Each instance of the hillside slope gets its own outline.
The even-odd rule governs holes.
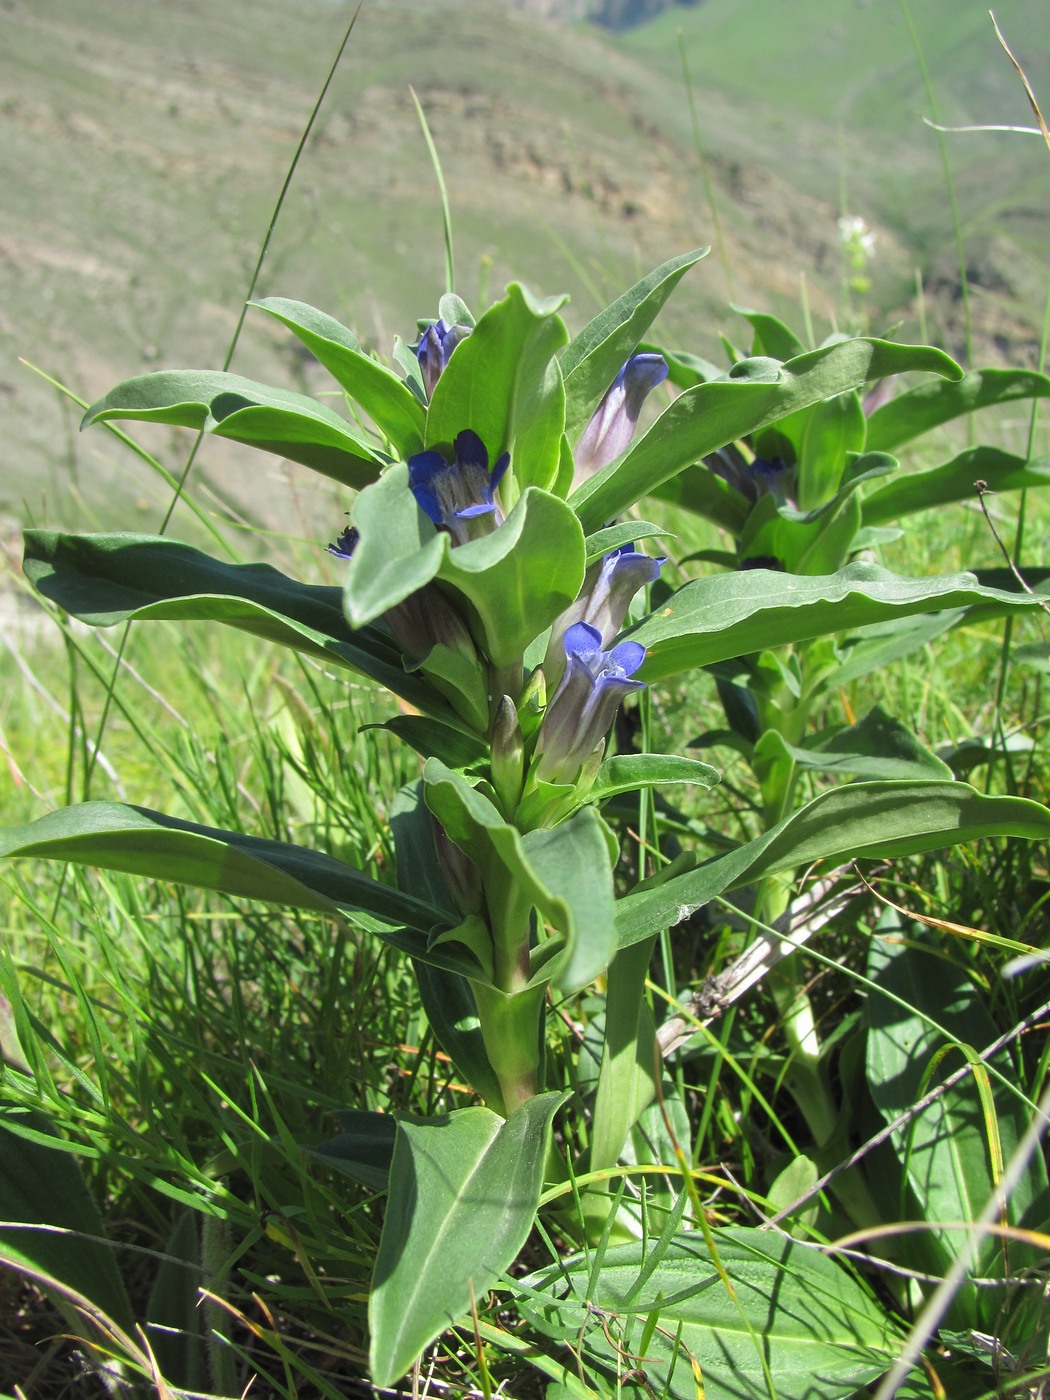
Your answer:
[[[838,106],[811,100],[796,57],[777,70],[798,74],[791,113],[770,84],[757,97],[735,19],[758,0],[706,0],[615,40],[594,26],[557,27],[494,0],[373,0],[366,5],[285,203],[256,295],[282,294],[322,305],[382,350],[433,310],[444,280],[440,203],[408,87],[412,83],[427,113],[446,173],[455,226],[458,290],[479,306],[517,276],[541,293],[570,291],[569,321],[577,327],[639,273],[714,236],[680,77],[676,25],[683,24],[736,298],[798,319],[801,279],[820,335],[840,306]],[[326,0],[134,0],[8,0],[0,65],[0,174],[7,194],[0,209],[0,391],[6,429],[0,507],[10,518],[154,529],[165,492],[99,429],[79,438],[76,413],[15,360],[24,355],[92,399],[126,376],[162,366],[221,365],[279,187],[348,16]],[[890,319],[907,315],[916,258],[937,267],[936,175],[905,129],[894,153],[865,161],[848,147],[848,201],[880,230],[874,292]],[[210,442],[192,481],[252,520],[288,526],[286,471]],[[692,273],[664,322],[667,339],[716,355],[719,330],[741,335],[720,261],[713,254]],[[329,387],[271,322],[250,315],[233,366],[240,373],[320,390]],[[1028,295],[1028,311],[990,319],[984,339],[1025,355],[1038,300]],[[913,166],[932,213],[913,230],[904,216],[915,195],[893,197],[890,176]],[[188,434],[143,427],[136,433],[176,469],[189,447]],[[302,534],[313,534],[321,507],[301,472],[293,476]],[[857,121],[870,121],[871,76],[848,87]],[[950,260],[943,291],[943,329],[959,341]],[[816,16],[824,0],[787,0],[769,9]],[[1045,217],[1045,185],[1028,200],[1032,219]],[[853,204],[855,191],[892,192]],[[901,73],[911,56],[896,35]],[[996,198],[1013,197],[1004,179]],[[811,55],[814,72],[830,58]]]

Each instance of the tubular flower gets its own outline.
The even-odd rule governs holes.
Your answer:
[[[462,323],[450,326],[443,318],[431,324],[421,336],[416,351],[428,400],[432,397],[434,389],[456,346],[471,333],[471,327]]]
[[[651,557],[637,551],[633,543],[629,543],[597,560],[588,570],[579,597],[554,623],[543,666],[548,687],[557,685],[565,666],[564,639],[571,627],[582,622],[588,624],[599,633],[602,646],[608,646],[621,629],[631,601],[637,591],[657,579],[664,559]]]
[[[575,466],[573,489],[606,466],[627,449],[634,435],[642,405],[650,392],[668,376],[668,366],[663,357],[657,354],[636,354],[626,361],[599,405],[578,443],[574,454]]]
[[[479,436],[470,429],[458,433],[454,445],[454,460],[450,463],[440,451],[428,450],[410,457],[408,463],[410,488],[419,506],[435,525],[448,531],[455,546],[491,532],[503,523],[504,516],[493,495],[509,465],[509,453],[504,453],[489,472],[488,453]]]
[[[341,532],[337,540],[327,545],[327,551],[336,557],[349,560],[352,556],[360,537],[356,528],[352,526],[346,526]]]
[[[580,769],[603,740],[611,726],[620,703],[628,694],[645,688],[643,682],[630,679],[644,661],[645,649],[639,644],[627,640],[605,653],[600,632],[587,623],[581,622],[569,627],[564,636],[565,672],[543,716],[537,748],[539,762],[536,774],[540,782],[573,783]]]

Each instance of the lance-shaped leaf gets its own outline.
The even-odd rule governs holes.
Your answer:
[[[802,746],[790,744],[775,730],[767,730],[755,745],[754,756],[759,759],[782,755],[789,756],[800,769],[874,779],[909,779],[952,778],[952,770],[933,753],[905,726],[876,705],[872,710],[857,723],[840,729],[829,736],[817,736]]]
[[[887,1122],[909,1109],[948,1072],[997,1038],[997,1027],[985,1009],[985,1000],[962,968],[915,943],[922,931],[891,916],[892,924],[871,940],[867,975],[876,985],[868,995],[867,1077],[874,1101]],[[931,1232],[926,1245],[935,1247],[940,1267],[946,1267],[959,1254],[959,1222],[975,1222],[999,1181],[1002,1161],[1011,1159],[1031,1117],[1032,1107],[974,1063],[974,1073],[930,1103],[892,1136],[897,1152]],[[1043,1154],[1034,1153],[1005,1203],[1003,1223],[1045,1231],[1050,1214],[1050,1189]],[[977,1250],[968,1274],[1000,1277],[1039,1266],[1033,1247],[1018,1239],[1009,1243],[1005,1262],[1003,1240],[986,1236]],[[990,1297],[984,1307],[973,1295],[967,1300],[979,1315],[966,1318],[964,1325],[991,1327],[1000,1308]],[[1015,1083],[1009,1056],[999,1055],[991,1064]],[[935,1068],[938,1054],[955,1044],[946,1064]]]
[[[919,614],[863,628],[836,641],[836,650],[839,660],[834,673],[835,686],[845,685],[861,677],[883,669],[928,644],[944,633],[959,625],[967,613],[967,609],[948,609],[940,612]]]
[[[688,269],[709,253],[710,248],[700,248],[669,260],[642,279],[594,318],[566,348],[559,359],[565,383],[566,405],[565,431],[571,442],[575,442],[585,427],[593,411],[624,363],[635,351],[666,301]]]
[[[869,494],[863,501],[863,521],[866,526],[884,524],[912,513],[978,497],[975,482],[982,480],[995,492],[1050,486],[1050,456],[1029,460],[986,445],[965,451],[941,466],[926,471],[901,474]]]
[[[751,357],[768,356],[785,362],[805,354],[805,347],[794,332],[782,321],[771,314],[758,312],[735,304],[732,309],[750,323],[753,331]]]
[[[775,558],[787,573],[820,575],[832,573],[844,565],[852,550],[861,521],[861,509],[856,493],[863,484],[896,470],[897,461],[885,454],[865,453],[849,461],[847,477],[831,498],[812,510],[802,511],[781,502],[771,493],[761,497],[753,509],[740,536],[738,549],[741,559]]]
[[[493,804],[463,778],[431,759],[424,769],[425,801],[451,839],[478,865],[485,889],[493,889],[511,879],[521,894],[540,911],[541,919],[562,935],[563,945],[550,957],[550,948],[542,943],[533,953],[534,978],[573,991],[586,985],[604,970],[614,949],[612,871],[606,839],[596,812],[588,806],[554,829],[531,831],[524,836],[502,818]]]
[[[866,423],[858,394],[852,391],[823,400],[805,412],[797,463],[797,496],[799,509],[806,511],[818,507],[836,494],[845,471],[848,458],[864,451]]]
[[[399,377],[362,350],[355,335],[329,315],[301,302],[273,297],[250,303],[274,316],[292,331],[367,415],[404,458],[422,449],[426,417],[425,406]]]
[[[565,297],[538,300],[520,285],[510,284],[505,298],[484,313],[469,337],[458,344],[434,390],[427,418],[426,447],[450,446],[461,431],[469,428],[480,436],[493,462],[507,450],[511,455],[511,468],[518,492],[533,484],[548,490],[557,476],[564,430],[564,390],[555,354],[568,338],[566,328],[557,313]]]
[[[720,774],[716,769],[701,761],[675,755],[645,754],[615,755],[601,765],[594,783],[588,793],[588,800],[600,802],[619,793],[634,791],[642,788],[683,783],[710,788],[720,782]]]
[[[164,537],[123,534],[86,536],[33,530],[26,533],[25,574],[41,594],[78,619],[103,628],[129,620],[215,620],[370,677],[417,707],[438,715],[455,727],[460,726],[445,702],[417,676],[405,671],[398,651],[385,634],[371,627],[352,633],[343,615],[339,588],[304,584],[265,564],[238,565],[220,561],[192,547]]]
[[[923,579],[903,578],[872,564],[852,564],[834,574],[808,577],[759,569],[696,580],[680,588],[659,610],[643,620],[625,634],[648,650],[639,676],[649,682],[694,668],[823,635],[923,613],[962,608],[980,608],[989,614],[1008,613],[1041,606],[1040,598],[984,586],[967,573]]]
[[[41,1114],[7,1106],[0,1117],[0,1258],[32,1277],[48,1277],[77,1291],[128,1334],[134,1330],[133,1312],[115,1261],[115,1252],[106,1242],[103,1221],[73,1155]],[[73,1326],[82,1327],[85,1319],[56,1292],[53,1298]]]
[[[92,802],[55,811],[24,826],[0,830],[0,856],[55,859],[181,883],[230,895],[327,914],[347,913],[358,926],[413,956],[468,975],[477,971],[474,961],[450,945],[428,948],[427,934],[452,922],[441,908],[382,884],[326,854],[295,845],[191,823],[143,808],[104,802]]]
[[[373,1383],[390,1387],[435,1337],[462,1318],[506,1272],[525,1243],[535,1217],[541,1189],[553,1115],[566,1096],[552,1092],[535,1097],[505,1119],[483,1106],[458,1110],[438,1119],[399,1120],[390,1177],[390,1193],[369,1301],[371,1337],[370,1364]]]
[[[867,446],[869,450],[890,451],[932,429],[959,416],[993,405],[1031,398],[1050,397],[1050,378],[1033,371],[1017,369],[986,369],[972,372],[952,383],[930,382],[921,384],[892,400],[874,413],[868,421]]]
[[[587,537],[585,542],[586,550],[586,561],[588,565],[609,553],[619,549],[625,544],[648,538],[673,538],[670,532],[663,528],[644,521],[628,520],[597,532]]]
[[[422,1004],[437,1040],[466,1081],[492,1105],[502,1102],[499,1082],[486,1051],[471,983],[461,974],[417,960],[414,969]],[[458,925],[463,915],[456,910],[446,885],[436,853],[433,820],[422,799],[422,780],[403,788],[391,808],[390,823],[395,845],[398,888],[422,897],[444,912],[450,925]]]
[[[303,395],[220,371],[188,371],[163,371],[126,380],[87,410],[81,426],[114,419],[167,423],[200,430],[248,444],[303,464],[357,490],[376,478],[385,460],[334,411]]]
[[[871,379],[906,370],[926,371],[956,378],[963,373],[949,356],[930,347],[909,347],[876,340],[856,339],[829,345],[783,364],[770,358],[739,361],[724,378],[688,389],[671,404],[644,435],[635,440],[623,457],[586,482],[571,498],[588,532],[599,528],[681,471],[717,449],[820,401],[858,387]]]
[[[778,1400],[845,1400],[887,1368],[899,1352],[902,1339],[879,1301],[832,1259],[787,1237],[752,1228],[728,1227],[711,1232],[721,1274],[704,1240],[694,1233],[608,1249],[598,1265],[590,1255],[578,1255],[524,1279],[521,1310],[546,1335],[579,1348],[608,1373],[609,1394],[630,1365],[644,1366],[647,1390],[673,1400],[696,1400],[702,1374],[704,1400],[754,1400],[775,1395]]]
[[[345,1110],[337,1113],[340,1133],[313,1146],[307,1145],[302,1149],[305,1153],[326,1162],[367,1187],[379,1191],[387,1189],[396,1131],[396,1122],[390,1114],[361,1110]]]
[[[940,781],[889,781],[848,784],[825,792],[756,839],[685,872],[655,879],[616,903],[617,933],[623,947],[682,921],[717,895],[778,872],[822,861],[907,856],[993,835],[1046,839],[1050,834],[1050,810],[1038,803],[1020,798],[982,795],[966,784]]]

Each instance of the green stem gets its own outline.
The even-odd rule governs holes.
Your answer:
[[[505,993],[490,985],[474,983],[473,987],[486,1053],[499,1082],[506,1116],[539,1093],[542,1080],[543,1044],[543,1011],[546,989],[542,986],[532,987],[514,994]]]

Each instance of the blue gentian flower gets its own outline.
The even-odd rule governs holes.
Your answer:
[[[579,597],[554,623],[543,666],[548,687],[556,686],[565,667],[564,639],[571,627],[578,623],[587,623],[599,633],[603,646],[608,646],[621,629],[631,601],[637,591],[656,580],[665,559],[652,557],[637,551],[633,543],[628,543],[597,561],[588,569]]]
[[[748,475],[753,487],[756,499],[766,494],[772,495],[778,500],[794,505],[790,493],[795,485],[795,468],[789,465],[780,457],[769,459],[756,457],[748,466]]]
[[[642,353],[634,355],[624,364],[592,417],[575,450],[574,490],[624,452],[633,439],[642,405],[650,392],[668,376],[668,366],[662,355]]]
[[[479,436],[470,429],[458,433],[454,445],[454,460],[450,463],[440,451],[428,450],[410,457],[408,461],[410,488],[419,506],[437,527],[447,529],[455,546],[491,532],[503,523],[504,517],[494,494],[509,464],[509,453],[504,453],[489,472],[487,450]]]
[[[356,527],[346,525],[336,541],[327,545],[328,552],[338,558],[349,560],[352,556],[360,537]]]
[[[442,318],[429,326],[421,336],[416,350],[428,401],[456,346],[471,333],[471,327],[464,324],[450,325]]]
[[[612,725],[618,707],[628,694],[645,688],[643,682],[631,679],[644,660],[646,650],[638,643],[625,641],[606,653],[599,630],[582,621],[568,628],[564,636],[565,669],[559,684],[544,713],[536,750],[539,760],[536,775],[541,782],[574,783],[583,764],[590,759]]]

